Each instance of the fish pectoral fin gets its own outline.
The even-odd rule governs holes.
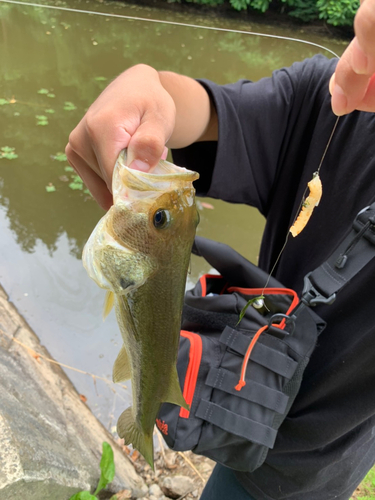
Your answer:
[[[112,309],[114,304],[114,293],[110,291],[107,291],[105,298],[103,312],[102,314],[103,318],[103,322],[104,321]]]
[[[176,367],[172,375],[166,397],[165,402],[171,403],[183,407],[189,411],[190,409],[189,405],[186,402],[182,394]]]
[[[120,438],[123,438],[126,445],[131,444],[140,452],[152,469],[154,469],[153,446],[153,433],[145,434],[135,420],[133,414],[132,407],[129,407],[121,414],[117,423],[117,432]]]
[[[129,360],[127,352],[125,346],[123,345],[115,361],[112,374],[113,382],[117,383],[125,381],[131,378],[131,369]]]

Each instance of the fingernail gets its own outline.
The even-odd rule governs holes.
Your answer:
[[[330,80],[329,85],[329,91],[332,97],[334,87],[335,85],[335,74],[333,74]]]
[[[352,67],[355,73],[360,74],[368,74],[368,59],[366,55],[359,44],[357,38],[354,38],[352,45]]]
[[[348,101],[346,96],[342,88],[337,84],[335,84],[333,90],[332,95],[332,99],[331,103],[333,112],[338,116],[340,116],[346,113],[347,105]]]
[[[166,147],[164,147],[163,153],[161,157],[162,160],[165,160],[167,158],[168,154],[168,148]]]
[[[133,161],[132,162],[129,166],[129,168],[130,168],[141,171],[146,172],[150,170],[150,165],[147,163],[143,161],[137,159]]]

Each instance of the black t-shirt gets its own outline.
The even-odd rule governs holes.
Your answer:
[[[281,426],[274,449],[270,451],[264,465],[251,474],[238,473],[238,478],[256,500],[280,499],[297,500],[347,500],[375,461],[375,258],[341,291],[333,305],[318,306],[315,311],[329,323],[319,340],[305,373],[300,391],[285,421]],[[273,76],[255,83],[243,80],[231,85],[219,86],[209,81],[201,81],[214,101],[219,116],[219,142],[198,143],[173,153],[176,163],[200,171],[201,177],[196,184],[198,194],[257,207],[267,219],[260,255],[260,266],[269,272],[281,249],[306,187],[318,167],[336,120],[331,110],[328,82],[338,61],[316,56],[311,59],[274,72]],[[320,172],[323,188],[323,197],[304,231],[296,238],[290,238],[274,274],[279,281],[301,293],[303,276],[323,262],[349,230],[355,214],[375,200],[375,113],[354,112],[339,120]]]

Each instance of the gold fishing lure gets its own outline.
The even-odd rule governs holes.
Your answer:
[[[294,238],[304,229],[308,222],[311,216],[314,209],[319,203],[322,196],[322,184],[318,173],[316,172],[313,177],[313,178],[308,184],[309,191],[309,195],[304,202],[300,212],[294,223],[289,230]]]

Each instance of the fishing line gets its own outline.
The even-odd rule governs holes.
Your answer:
[[[20,0],[0,0],[3,3],[48,9],[82,14],[93,15],[109,18],[115,18],[152,23],[207,30],[228,33],[233,33],[285,40],[309,45],[326,51],[338,58],[340,57],[332,50],[320,44],[313,42],[297,38],[280,35],[276,35],[254,32],[250,31],[199,25],[195,24],[156,19],[142,18],[142,17],[100,12],[88,10],[41,4],[30,2],[24,2]],[[288,232],[284,244],[273,266],[263,289],[262,296],[287,244],[289,236],[289,231]],[[339,120],[339,116],[335,122],[334,126],[318,167],[317,172],[319,173],[327,151],[337,126]],[[299,209],[302,207],[307,189],[306,189],[302,197]],[[298,211],[294,220],[295,221],[298,215]]]
[[[288,230],[285,241],[273,266],[270,272],[266,282],[262,291],[262,295],[264,295],[264,292],[267,287],[271,277],[284,251],[288,241],[290,233],[290,230]],[[331,142],[340,118],[341,117],[337,117],[332,130],[318,167],[316,173],[319,173],[325,157]],[[302,196],[302,198],[292,223],[292,227],[295,222],[301,209],[305,199],[307,191],[307,187],[306,187]]]
[[[328,52],[338,58],[339,56],[332,50],[324,46],[317,43],[296,38],[279,35],[275,35],[255,32],[243,30],[239,30],[209,26],[200,25],[171,21],[156,19],[152,19],[126,15],[101,12],[49,5],[40,4],[31,2],[24,2],[20,0],[0,0],[0,2],[4,3],[49,9],[70,12],[80,13],[105,17],[117,18],[138,21],[163,24],[191,28],[198,29],[202,29],[221,32],[233,33],[257,36],[286,40],[310,45]]]

